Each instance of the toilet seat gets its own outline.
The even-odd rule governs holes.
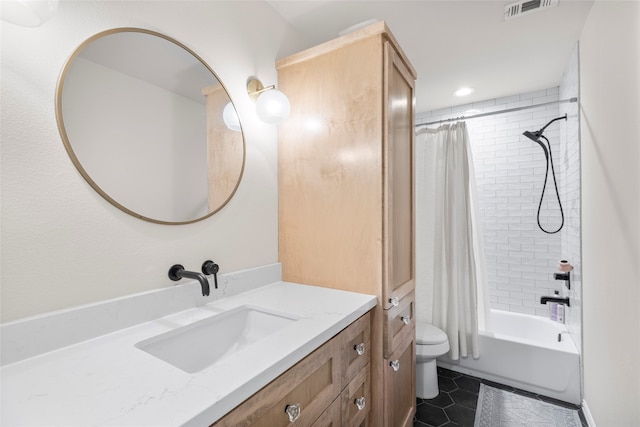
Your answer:
[[[416,345],[435,345],[445,343],[448,339],[446,333],[440,329],[428,323],[424,322],[417,322],[416,329]]]

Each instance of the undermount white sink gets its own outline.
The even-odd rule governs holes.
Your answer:
[[[232,356],[236,353],[257,343],[274,333],[298,320],[298,316],[267,310],[252,306],[241,306],[145,340],[137,343],[136,347],[188,373],[196,373],[220,361]]]

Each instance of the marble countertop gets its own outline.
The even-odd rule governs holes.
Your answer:
[[[281,374],[377,304],[374,296],[284,282],[278,282],[243,293],[147,322],[4,366],[1,370],[2,386],[2,406],[1,425],[6,426],[30,425],[99,426],[208,426]],[[298,320],[244,350],[197,373],[189,374],[135,347],[141,341],[242,305],[250,305],[267,310],[279,311],[298,316]]]

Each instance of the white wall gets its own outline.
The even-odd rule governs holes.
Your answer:
[[[277,262],[277,128],[259,122],[252,103],[246,94],[246,79],[251,76],[258,76],[265,85],[276,83],[275,58],[297,51],[301,46],[283,45],[285,37],[292,29],[263,2],[205,1],[113,2],[65,2],[52,20],[37,28],[25,28],[1,22],[1,74],[1,139],[1,309],[3,322],[31,315],[105,299],[175,285],[167,277],[168,267],[178,262],[190,269],[198,269],[205,259],[215,259],[223,273]],[[185,44],[202,57],[218,74],[230,93],[245,129],[247,156],[244,177],[235,196],[225,208],[209,219],[191,225],[165,226],[141,221],[118,210],[96,194],[75,169],[64,148],[56,126],[54,106],[57,78],[69,55],[87,38],[106,29],[126,26],[146,28],[164,33]],[[287,37],[302,43],[301,37]]]
[[[138,214],[159,220],[179,222],[205,216],[208,210],[207,153],[207,127],[205,97],[199,102],[185,96],[78,56],[65,79],[63,109],[65,129],[74,153],[85,170],[102,190],[120,204]],[[87,105],[87,100],[92,100],[91,105]]]
[[[585,400],[598,427],[640,425],[640,144],[640,2],[597,1],[591,10],[580,39],[580,69],[583,212],[583,328]]]

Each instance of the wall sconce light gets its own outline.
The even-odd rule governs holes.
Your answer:
[[[9,22],[18,25],[28,27],[37,27],[41,25],[53,16],[56,12],[58,8],[58,0],[3,0],[0,12],[0,16],[3,21]]]
[[[241,129],[240,121],[234,106],[232,102],[228,102],[225,106],[223,110],[223,120],[227,128],[233,131],[239,132]]]
[[[250,97],[256,104],[256,111],[259,118],[266,123],[272,124],[276,124],[288,118],[290,111],[290,104],[287,96],[272,85],[265,88],[259,80],[255,79],[251,79],[247,84],[247,90]]]

